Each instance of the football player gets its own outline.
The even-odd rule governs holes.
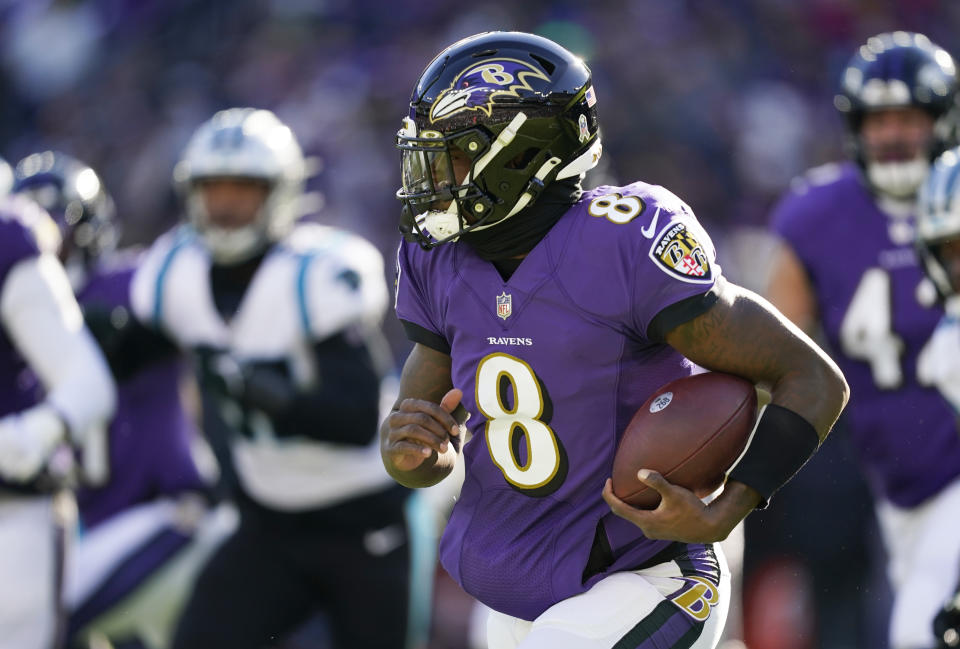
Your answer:
[[[105,423],[114,409],[115,388],[105,361],[86,327],[57,253],[60,241],[57,228],[50,216],[31,200],[7,195],[9,182],[0,201],[0,320],[3,330],[0,340],[0,558],[0,647],[12,649],[48,649],[61,635],[58,620],[64,549],[72,520],[72,498],[62,491],[70,466],[58,449],[74,446],[83,450],[88,479],[103,479]],[[5,162],[2,177],[13,179]]]
[[[813,169],[793,187],[773,211],[772,228],[783,241],[772,264],[769,298],[807,332],[820,328],[853,389],[847,424],[874,498],[888,558],[895,599],[889,625],[892,649],[914,649],[933,646],[931,620],[955,584],[960,546],[960,527],[954,522],[960,503],[960,443],[956,416],[946,398],[951,387],[931,380],[918,363],[943,315],[914,251],[915,196],[930,167],[931,160],[950,143],[955,126],[957,79],[953,57],[922,34],[895,32],[872,37],[857,50],[842,75],[840,91],[833,103],[846,118],[853,161]]]
[[[289,632],[318,609],[326,611],[335,644],[345,647],[394,648],[406,646],[408,632],[425,633],[425,628],[408,626],[408,607],[410,586],[412,543],[404,517],[412,492],[393,484],[380,465],[376,435],[382,384],[388,373],[379,326],[388,298],[382,256],[370,243],[341,229],[296,222],[303,194],[305,161],[294,134],[271,111],[236,107],[218,113],[196,130],[174,171],[175,182],[184,199],[188,221],[155,242],[133,283],[133,307],[138,316],[196,355],[204,398],[204,428],[214,441],[240,512],[239,527],[205,566],[176,633],[175,649],[257,649]]]
[[[935,286],[945,308],[945,313],[930,340],[920,353],[917,365],[918,378],[924,384],[936,386],[960,413],[960,189],[956,183],[960,170],[960,148],[953,148],[942,154],[936,161],[918,197],[917,249],[927,275]],[[934,619],[933,629],[938,649],[946,649],[960,646],[960,585],[950,595]],[[954,550],[953,561],[942,565],[941,569],[948,573],[960,564],[960,554],[955,546],[943,549],[944,553]],[[960,580],[954,571],[955,582]]]
[[[465,462],[466,478],[441,542],[441,563],[466,591],[494,610],[487,623],[489,647],[535,649],[574,647],[597,649],[656,646],[715,647],[729,606],[729,572],[717,544],[752,510],[763,503],[802,466],[828,432],[846,401],[846,384],[838,369],[811,341],[755,295],[724,280],[711,241],[688,205],[664,188],[643,183],[582,190],[580,181],[601,155],[596,92],[584,61],[550,40],[526,33],[491,32],[464,39],[443,50],[421,74],[397,140],[402,162],[401,212],[396,311],[415,345],[403,369],[399,399],[381,427],[382,456],[388,472],[404,485],[421,488],[442,481],[457,462]],[[722,494],[708,504],[646,469],[637,478],[662,494],[661,506],[649,512],[632,508],[612,494],[609,479],[618,439],[633,413],[661,384],[698,371],[695,365],[736,374],[770,387],[774,400],[763,412],[750,447],[731,474]]]
[[[84,486],[77,491],[81,532],[73,549],[64,588],[69,617],[68,646],[89,646],[89,636],[98,634],[115,642],[141,642],[150,647],[167,647],[175,612],[185,597],[186,586],[211,543],[223,535],[204,529],[204,524],[222,517],[207,516],[203,495],[209,487],[197,468],[191,449],[198,435],[180,397],[182,378],[185,368],[170,340],[141,325],[130,313],[129,287],[137,264],[137,254],[115,252],[117,237],[113,202],[93,168],[61,152],[45,151],[28,155],[16,165],[13,192],[32,198],[53,215],[63,238],[60,254],[88,325],[105,355],[118,384],[118,408],[109,428],[109,476],[105,484]]]

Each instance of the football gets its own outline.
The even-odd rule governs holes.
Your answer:
[[[642,509],[655,509],[661,496],[636,478],[638,470],[645,468],[659,472],[671,483],[688,488],[702,498],[714,492],[723,484],[727,472],[746,447],[757,417],[757,391],[752,383],[740,377],[718,372],[708,372],[675,380],[659,388],[634,415],[624,431],[614,458],[612,484],[613,493],[629,504]]]

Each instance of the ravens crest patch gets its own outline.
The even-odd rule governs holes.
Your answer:
[[[711,283],[713,279],[713,270],[707,249],[700,243],[688,227],[683,222],[673,222],[661,232],[650,248],[649,255],[658,267],[668,274],[682,281],[696,283]]]

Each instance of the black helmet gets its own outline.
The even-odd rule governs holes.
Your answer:
[[[463,233],[492,227],[535,203],[545,186],[557,179],[578,177],[596,165],[602,153],[590,71],[580,59],[549,39],[522,32],[489,32],[464,39],[446,48],[424,69],[410,100],[410,112],[398,134],[396,143],[402,154],[403,185],[396,195],[403,203],[400,229],[406,237],[427,248],[458,239]],[[456,180],[450,152],[453,147],[470,159],[470,170],[465,179]]]

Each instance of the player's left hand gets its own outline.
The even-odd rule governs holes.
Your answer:
[[[607,480],[603,489],[602,496],[615,514],[637,525],[647,538],[657,540],[670,540],[688,543],[709,543],[722,540],[727,535],[718,529],[714,517],[707,506],[690,490],[670,483],[657,472],[642,468],[638,473],[638,480],[660,493],[661,501],[657,508],[652,510],[638,509],[621,500],[613,493],[611,479]]]

